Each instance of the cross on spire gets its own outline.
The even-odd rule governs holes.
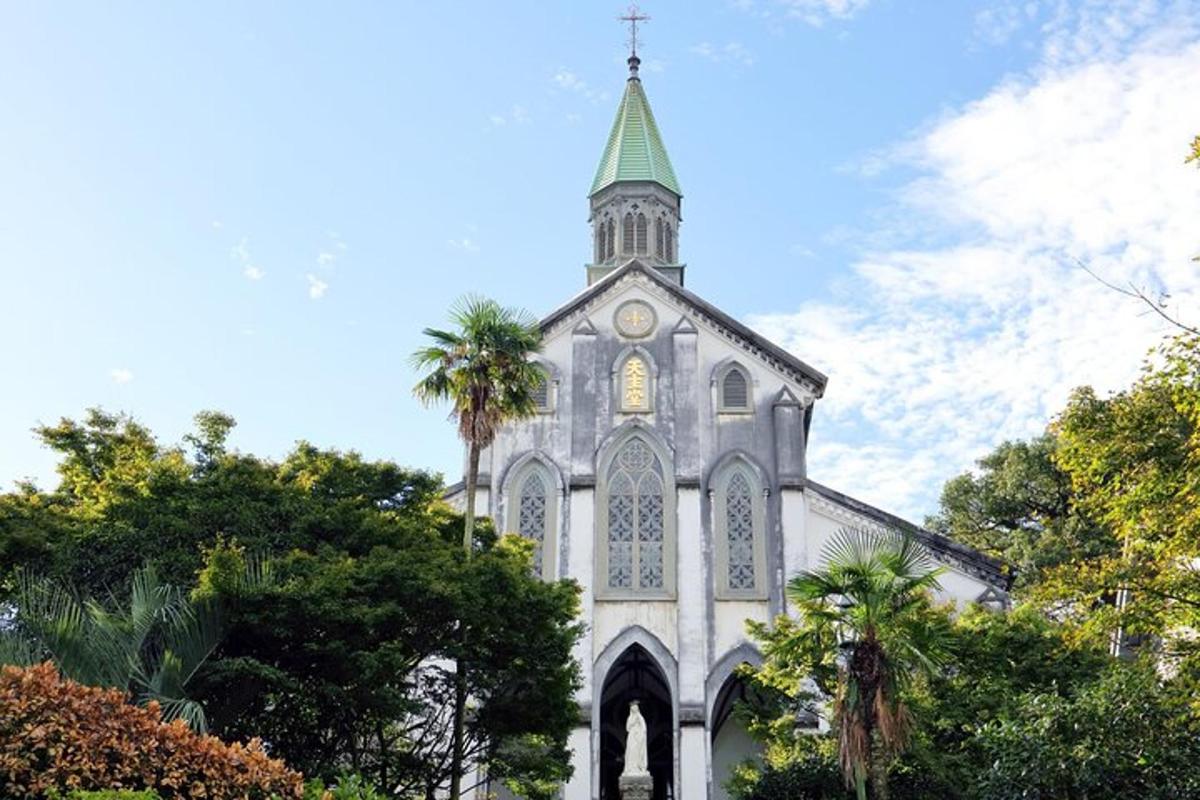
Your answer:
[[[640,61],[637,55],[637,41],[638,23],[651,20],[649,15],[642,14],[636,3],[632,3],[624,16],[617,17],[621,21],[629,23],[630,29],[630,37],[629,42],[631,53],[629,60],[631,76],[637,76],[637,68]]]

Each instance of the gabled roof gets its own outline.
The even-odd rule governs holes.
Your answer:
[[[956,567],[1006,592],[1010,589],[1015,576],[1011,568],[1003,562],[967,546],[823,485],[808,479],[805,486],[826,500],[850,512],[869,519],[885,528],[910,536],[924,546],[935,559]]]
[[[624,181],[647,181],[657,183],[679,196],[682,194],[639,78],[633,75],[628,81],[603,155],[598,167],[589,195],[593,195],[614,183]]]
[[[758,351],[761,356],[782,370],[793,374],[797,381],[811,384],[816,397],[822,396],[827,380],[827,376],[688,290],[662,276],[657,270],[635,258],[609,273],[541,320],[542,332],[547,332],[557,323],[615,286],[623,277],[635,273],[645,276],[672,297],[706,317],[742,341],[745,346]]]

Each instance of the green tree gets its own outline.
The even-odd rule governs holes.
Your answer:
[[[460,543],[464,520],[441,501],[442,483],[436,475],[301,442],[280,463],[239,452],[225,444],[233,422],[219,414],[204,414],[181,446],[161,444],[133,420],[100,411],[44,429],[72,480],[48,492],[27,485],[0,497],[0,551],[15,557],[0,563],[0,584],[10,598],[21,570],[46,575],[83,597],[105,598],[105,608],[129,608],[129,573],[140,564],[151,566],[164,585],[195,588],[189,600],[240,592],[238,573],[246,552],[268,556],[278,582],[229,605],[227,636],[188,685],[188,695],[203,704],[210,728],[227,739],[261,734],[314,775],[333,781],[356,762],[373,765],[369,780],[401,775],[413,785],[448,780],[448,736],[435,737],[436,724],[408,728],[420,717],[410,710],[427,706],[440,714],[441,732],[450,730],[445,711],[454,706],[445,668],[463,653],[483,666],[472,682],[467,746],[495,779],[530,788],[528,796],[569,771],[564,739],[574,718],[573,690],[576,590],[571,584],[545,584],[530,575],[530,552],[523,541],[500,543],[486,523],[476,533],[479,551],[469,568]],[[471,642],[459,641],[458,622],[470,626]],[[503,650],[528,641],[532,652]]]
[[[804,682],[811,679],[824,695],[833,697],[833,725],[837,733],[839,761],[847,786],[853,786],[860,800],[865,800],[869,782],[874,797],[887,798],[887,757],[905,750],[913,724],[904,694],[917,676],[938,671],[949,657],[949,625],[944,615],[930,613],[929,591],[938,587],[939,569],[935,569],[925,551],[909,537],[894,533],[882,535],[844,528],[825,546],[822,569],[803,572],[792,578],[786,589],[801,619],[780,618],[773,632],[754,625],[751,631],[763,641],[765,664],[758,677],[760,683],[793,696],[800,694]]]
[[[1084,558],[1091,558],[1113,551],[1118,545],[1106,528],[1093,521],[1078,508],[1069,477],[1054,461],[1058,440],[1052,432],[1024,441],[1006,441],[977,462],[976,472],[966,472],[948,481],[942,489],[939,512],[926,520],[927,528],[999,558],[1016,568],[1014,588],[1019,596],[1041,580],[1045,571]]]
[[[1011,714],[981,726],[977,744],[985,755],[974,795],[981,800],[1022,800],[1029,797],[1080,800],[1103,797],[1113,800],[1193,800],[1200,797],[1200,719],[1183,698],[1163,685],[1152,663],[1113,661],[1101,679],[1082,688],[1073,698],[1056,693],[1031,693],[1021,696]]]
[[[1048,574],[1039,591],[1040,599],[1061,614],[1070,614],[1085,629],[1099,634],[1120,631],[1127,635],[1147,635],[1162,643],[1171,657],[1196,657],[1196,645],[1190,636],[1176,634],[1200,628],[1200,402],[1200,336],[1183,335],[1170,341],[1131,388],[1103,399],[1089,389],[1078,389],[1053,426],[1059,441],[1056,463],[1070,477],[1075,504],[1111,532],[1114,544],[1101,553],[1062,566]]]
[[[465,483],[465,518],[462,545],[469,558],[474,546],[475,504],[481,451],[492,443],[501,427],[507,422],[536,413],[534,391],[545,378],[531,357],[540,347],[541,333],[537,321],[526,312],[504,307],[489,299],[469,296],[459,301],[450,313],[457,331],[426,328],[423,333],[434,342],[417,350],[411,359],[415,368],[426,373],[414,388],[414,395],[427,404],[449,401],[460,437],[468,447],[468,465]],[[464,734],[468,664],[459,664],[461,676],[456,689],[454,723],[454,752],[450,791],[451,800],[458,800],[461,793],[461,777],[464,767]]]

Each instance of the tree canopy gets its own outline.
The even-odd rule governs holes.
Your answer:
[[[36,432],[59,455],[60,486],[45,492],[27,484],[0,497],[0,580],[12,602],[20,569],[40,573],[118,609],[128,602],[129,575],[144,565],[170,586],[190,588],[193,598],[225,598],[224,637],[189,685],[189,693],[203,704],[210,730],[226,739],[264,738],[290,766],[332,782],[345,770],[357,771],[376,786],[422,797],[446,779],[449,753],[442,717],[455,659],[467,657],[474,665],[467,732],[470,757],[485,766],[490,780],[506,782],[533,798],[546,796],[570,772],[565,740],[577,713],[572,699],[579,673],[570,653],[579,632],[577,587],[570,582],[545,583],[532,574],[529,544],[481,526],[473,559],[467,559],[459,543],[464,519],[440,500],[441,482],[436,475],[301,442],[279,463],[227,448],[232,418],[206,412],[182,444],[165,446],[129,417],[93,410],[81,421],[65,420]],[[274,580],[252,585],[239,580],[248,559],[269,558]]]

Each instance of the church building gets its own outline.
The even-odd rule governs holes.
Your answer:
[[[702,800],[728,797],[723,787],[732,767],[756,751],[730,712],[741,691],[735,669],[761,658],[746,633],[746,620],[767,621],[789,609],[783,587],[793,574],[818,565],[823,544],[840,529],[899,530],[918,539],[947,570],[941,580],[944,600],[1005,604],[1008,581],[998,562],[821,484],[808,475],[805,451],[816,405],[826,391],[827,376],[688,290],[680,242],[683,194],[643,88],[635,49],[625,89],[589,193],[592,252],[584,290],[542,319],[543,346],[538,359],[546,375],[536,417],[508,426],[481,458],[477,507],[495,521],[498,530],[518,532],[536,541],[535,566],[546,579],[573,578],[582,588],[582,615],[587,628],[575,652],[582,669],[578,725],[570,737],[575,774],[563,788],[563,800],[617,800],[630,702],[637,700],[646,723],[648,760],[656,800]]]

